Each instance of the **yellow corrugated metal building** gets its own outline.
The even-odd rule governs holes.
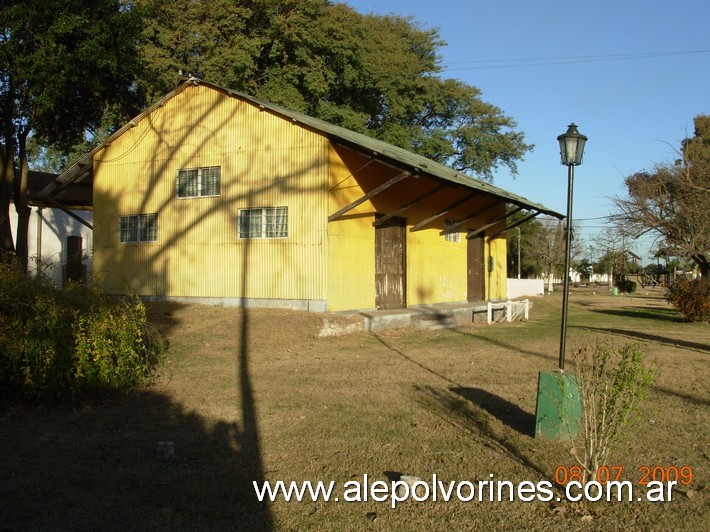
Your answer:
[[[110,289],[129,289],[143,296],[326,310],[393,308],[447,302],[502,299],[506,297],[506,214],[523,208],[535,215],[550,210],[394,146],[193,78],[131,121],[58,178],[53,197],[60,200],[62,187],[83,182],[93,186],[94,234],[94,274]]]

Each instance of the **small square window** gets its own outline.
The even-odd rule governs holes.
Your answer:
[[[444,222],[444,232],[445,232],[444,236],[446,241],[451,242],[461,242],[461,232],[450,232],[447,230],[451,227],[455,226],[458,221],[453,219],[446,219]]]
[[[220,195],[220,181],[221,167],[216,166],[204,167],[178,170],[176,185],[177,198],[188,198],[218,196]]]
[[[157,242],[157,214],[146,214],[119,216],[119,224],[118,228],[119,242],[124,243]]]
[[[271,239],[288,237],[288,207],[269,207],[263,208],[240,209],[238,215],[238,231],[240,239],[253,239],[262,238]]]

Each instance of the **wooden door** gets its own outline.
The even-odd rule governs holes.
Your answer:
[[[378,309],[406,308],[406,221],[401,218],[393,217],[375,228],[375,278],[376,298],[375,302]]]
[[[67,252],[66,275],[66,281],[74,281],[78,282],[83,280],[83,265],[82,261],[83,257],[83,240],[81,236],[67,236]]]
[[[484,253],[483,234],[467,239],[467,298],[468,302],[483,301],[485,298]]]

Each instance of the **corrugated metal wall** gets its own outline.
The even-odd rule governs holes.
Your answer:
[[[408,232],[408,260],[407,267],[408,281],[407,285],[408,289],[407,300],[410,305],[418,305],[445,302],[455,302],[466,301],[467,295],[467,267],[466,238],[463,234],[460,242],[451,242],[439,235],[440,229],[435,228],[414,232]]]
[[[373,220],[375,210],[370,202],[365,202],[349,212],[343,217],[328,224],[328,244],[329,258],[328,281],[328,309],[333,311],[375,308],[375,252]],[[343,158],[341,154],[342,150],[330,149],[329,172],[329,213],[333,213],[361,197],[363,192],[353,174],[368,170],[370,166],[365,158],[353,160]]]
[[[440,191],[401,214],[407,220],[406,241],[406,306],[437,303],[467,301],[467,246],[465,230],[461,235],[461,242],[449,242],[440,234],[445,218],[463,219],[472,213],[499,200],[486,196],[481,196],[461,206],[424,229],[410,232],[411,227],[461,198],[462,189]],[[372,224],[377,213],[385,214],[407,203],[427,190],[435,189],[438,184],[423,178],[410,177],[357,207],[329,225],[329,254],[328,309],[335,310],[375,307],[375,229]],[[397,175],[399,171],[342,147],[332,148],[330,159],[330,213],[334,212],[359,198],[366,192]],[[489,299],[504,299],[506,295],[506,244],[504,236],[492,240],[485,238],[483,269],[486,295]],[[504,212],[505,204],[500,204],[471,222],[471,226],[480,227],[497,214]],[[494,272],[487,272],[488,256],[494,256]],[[491,231],[500,229],[496,225]]]
[[[95,158],[94,200],[95,208],[95,271],[109,287],[126,283],[141,294],[191,297],[249,298],[326,300],[327,270],[327,176],[328,142],[323,137],[238,99],[203,86],[193,86],[185,89],[115,141]],[[239,240],[237,224],[238,210],[242,208],[288,206],[288,238]],[[219,197],[177,199],[175,187],[177,171],[182,168],[221,166],[221,193]],[[158,213],[158,243],[122,244],[118,242],[118,217],[123,214]]]
[[[492,300],[502,300],[507,298],[507,242],[505,236],[500,236],[494,239],[486,238],[486,265],[489,256],[492,256],[494,261],[494,268],[493,272],[487,272],[486,277],[486,287],[487,299]],[[491,232],[500,231],[503,227],[499,224],[493,228]]]

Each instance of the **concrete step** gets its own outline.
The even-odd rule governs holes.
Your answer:
[[[363,330],[371,332],[377,332],[393,328],[410,327],[431,330],[451,328],[472,323],[493,323],[506,320],[506,302],[496,302],[492,304],[490,322],[489,322],[487,302],[439,304],[400,309],[350,311],[335,314],[330,318],[325,318],[319,336],[334,336]],[[524,319],[520,309],[532,307],[532,303],[518,301],[513,302],[516,306],[516,312],[510,317],[514,320]]]
[[[445,312],[435,312],[412,316],[412,325],[419,329],[435,330],[449,328],[454,328],[461,324],[456,319],[453,312],[443,313]]]

